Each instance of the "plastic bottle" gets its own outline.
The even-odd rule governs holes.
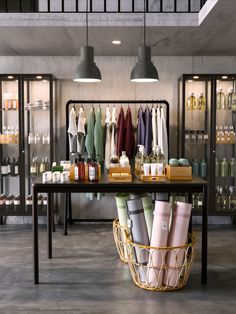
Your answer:
[[[194,176],[199,176],[199,164],[197,159],[194,159],[192,167],[192,171]]]
[[[149,159],[150,163],[156,163],[157,161],[157,145],[156,145],[152,147],[152,151],[150,155],[149,154]]]
[[[145,154],[145,149],[143,145],[138,145],[139,148],[137,153],[135,157],[135,174],[137,178],[141,178],[141,174],[142,175],[144,171],[143,166],[144,163],[148,163],[149,159],[146,153]]]
[[[200,175],[202,178],[206,178],[207,174],[207,165],[204,159],[202,159],[200,165]]]
[[[122,151],[122,156],[120,158],[120,162],[119,160],[120,167],[129,167],[129,160],[127,156],[125,151]]]
[[[98,180],[98,164],[95,159],[93,160],[91,160],[88,165],[88,178],[90,182],[97,182]]]

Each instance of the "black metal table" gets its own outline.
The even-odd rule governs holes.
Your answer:
[[[109,183],[106,176],[102,176],[101,180],[97,183],[89,182],[85,182],[51,183],[47,183],[35,182],[32,187],[33,195],[33,233],[34,277],[34,283],[39,285],[39,260],[38,227],[38,216],[37,193],[48,193],[47,223],[48,231],[48,259],[52,258],[52,219],[53,211],[51,205],[51,197],[53,193],[85,193],[89,192],[94,193],[168,193],[188,193],[190,200],[192,193],[203,193],[202,220],[202,253],[201,264],[202,268],[201,275],[201,284],[207,284],[207,242],[208,224],[207,203],[206,205],[207,195],[207,189],[208,185],[207,181],[197,177],[190,181],[180,182],[171,181],[159,182],[142,182],[135,179],[130,183],[127,182],[123,183]]]

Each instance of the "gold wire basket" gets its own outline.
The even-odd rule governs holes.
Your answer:
[[[171,291],[181,289],[186,285],[190,272],[195,254],[196,234],[190,234],[188,238],[188,244],[177,247],[159,247],[161,248],[140,245],[132,242],[129,235],[125,239],[125,245],[128,256],[128,264],[134,283],[139,287],[147,290],[156,291]]]
[[[128,263],[128,254],[127,249],[128,249],[125,244],[126,238],[127,240],[130,236],[129,230],[125,226],[121,226],[118,219],[114,219],[116,220],[113,220],[113,233],[114,239],[117,249],[119,256],[122,262]]]

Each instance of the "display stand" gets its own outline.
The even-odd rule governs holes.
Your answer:
[[[83,106],[92,105],[96,106],[112,105],[140,105],[144,107],[146,105],[151,107],[154,106],[163,106],[165,111],[168,139],[169,137],[169,103],[165,100],[69,100],[66,104],[66,130],[68,129],[69,123],[69,116],[72,106],[79,108],[82,104]],[[74,222],[112,222],[112,219],[100,219],[96,220],[92,219],[74,219],[72,214],[71,199],[71,195],[70,193],[66,195],[66,203],[64,215],[65,219],[64,234],[67,235],[67,220],[71,224]],[[66,140],[66,157],[68,161],[70,159],[69,152],[69,141],[67,135]],[[118,192],[120,191],[115,191]]]

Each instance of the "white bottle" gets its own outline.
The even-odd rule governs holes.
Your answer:
[[[125,151],[122,151],[122,156],[120,158],[120,167],[129,167],[129,160],[127,156]]]

